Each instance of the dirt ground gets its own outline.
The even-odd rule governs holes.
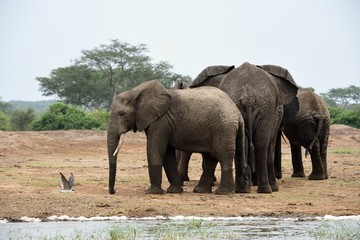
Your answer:
[[[341,125],[332,125],[328,154],[328,169],[330,176],[328,180],[319,181],[291,178],[291,165],[289,145],[283,142],[283,178],[277,181],[281,191],[270,194],[257,194],[255,186],[249,194],[216,195],[212,194],[196,194],[192,192],[201,173],[201,156],[195,153],[190,164],[190,182],[185,182],[184,193],[180,194],[146,195],[145,191],[149,185],[146,155],[146,139],[143,133],[127,133],[118,160],[118,173],[115,187],[117,191],[115,195],[108,194],[108,168],[105,131],[62,131],[40,132],[20,132],[0,131],[0,219],[16,220],[23,216],[35,217],[43,219],[55,215],[59,216],[64,215],[75,217],[108,216],[118,216],[137,217],[162,215],[167,216],[183,215],[190,216],[290,216],[298,217],[332,215],[360,215],[360,130]],[[60,171],[67,177],[72,172],[75,177],[75,193],[60,193]],[[304,163],[306,174],[310,175],[311,167],[310,158],[305,158]],[[167,189],[168,183],[164,174],[163,179],[163,188]],[[217,176],[220,177],[217,169]]]

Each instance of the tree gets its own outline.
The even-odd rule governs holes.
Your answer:
[[[94,109],[99,109],[105,107],[107,107],[104,101],[109,94],[109,89],[104,81],[101,73],[92,69],[85,65],[73,65],[73,66],[62,68],[58,68],[51,71],[50,77],[39,77],[35,78],[40,82],[40,89],[46,97],[47,96],[56,95],[64,102],[78,106],[87,108],[91,111]]]
[[[149,51],[145,44],[134,45],[116,40],[111,40],[110,45],[101,44],[100,47],[89,50],[83,50],[81,58],[76,62],[80,64],[85,64],[94,69],[99,70],[103,73],[107,80],[112,92],[111,101],[116,96],[117,92],[129,88],[129,76],[133,73],[142,69],[147,69],[150,65],[150,57],[144,54]]]
[[[12,105],[9,103],[2,101],[2,99],[0,96],[0,112],[2,112],[8,115],[11,114],[12,109]]]
[[[360,103],[360,87],[357,87],[353,85],[349,86],[351,87],[345,88],[332,88],[328,93],[322,94],[321,95],[328,104],[330,106],[339,106],[343,108],[343,109],[347,108],[350,104],[355,104],[355,105]]]
[[[15,110],[12,114],[10,120],[10,124],[11,130],[20,131],[30,130],[30,125],[35,118],[35,114],[33,109],[30,108],[26,110]]]
[[[149,80],[158,79],[168,88],[172,86],[178,76],[189,81],[190,76],[183,76],[171,72],[172,66],[168,63],[164,61],[157,63],[152,63],[151,58],[147,55],[148,49],[145,44],[134,45],[116,40],[112,40],[108,45],[103,44],[91,50],[83,50],[80,58],[76,60],[74,65],[66,68],[59,68],[52,71],[50,77],[41,77],[35,78],[40,82],[41,90],[45,96],[56,95],[64,102],[78,106],[85,107],[91,110],[98,109],[105,107],[109,110],[113,99],[118,93],[128,90],[145,81]]]

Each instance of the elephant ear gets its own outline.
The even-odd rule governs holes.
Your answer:
[[[279,66],[273,65],[261,65],[256,66],[264,70],[270,74],[277,77],[278,80],[276,82],[277,85],[279,90],[279,95],[280,99],[279,103],[280,105],[284,105],[289,103],[296,97],[298,89],[298,87],[295,81],[288,70]]]
[[[211,77],[217,76],[218,75],[225,74],[233,70],[235,67],[234,65],[230,66],[218,65],[214,66],[210,66],[201,71],[199,75],[195,78],[191,84],[191,86],[195,86],[199,85]]]
[[[137,94],[135,101],[136,111],[135,109],[136,115],[136,127],[138,131],[142,131],[147,128],[150,124],[161,116],[166,112],[170,105],[172,97],[162,84],[159,81],[153,80],[144,83],[140,85],[133,89]]]

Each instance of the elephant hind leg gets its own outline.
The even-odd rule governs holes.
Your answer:
[[[313,146],[313,150],[311,153],[312,169],[312,173],[309,175],[308,179],[311,180],[324,180],[325,178],[325,173],[323,164],[321,158],[320,154],[319,141],[316,141],[314,145]]]
[[[215,194],[225,194],[234,193],[235,189],[235,184],[233,176],[233,174],[232,163],[231,165],[220,161],[221,169],[221,178],[219,187],[216,189]]]
[[[268,157],[268,151],[270,142],[265,142],[255,141],[256,145],[255,146],[255,159],[256,161],[255,168],[256,166],[257,184],[258,185],[257,192],[260,193],[272,193],[272,189],[269,183],[268,172],[268,161],[267,163]]]
[[[218,162],[217,159],[208,153],[203,153],[203,158],[205,162],[203,172],[199,181],[199,182],[194,189],[193,192],[198,193],[211,193],[212,190],[213,180],[215,169]]]
[[[177,150],[176,152],[177,154],[177,158],[179,159],[178,164],[178,169],[181,181],[189,181],[188,171],[188,167],[189,163],[192,153],[190,152],[185,152]]]

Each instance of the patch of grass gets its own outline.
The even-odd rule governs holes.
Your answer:
[[[358,154],[360,153],[360,149],[354,149],[342,148],[340,149],[332,149],[328,152],[330,153],[337,154]]]
[[[191,221],[180,222],[164,223],[154,229],[154,235],[156,239],[164,239],[168,240],[179,239],[193,239],[191,238],[207,239],[211,238],[213,239],[218,238],[218,234],[215,227],[214,223],[201,220],[189,220]]]
[[[138,230],[132,226],[128,225],[122,226],[118,225],[114,225],[110,228],[109,232],[110,238],[112,240],[125,240],[136,239],[136,238],[138,234]]]
[[[63,235],[59,233],[58,233],[54,235],[44,235],[40,233],[38,233],[36,237],[31,235],[28,233],[21,231],[23,230],[17,229],[15,230],[11,230],[8,235],[8,239],[11,240],[31,239],[42,240],[63,240],[67,238]]]
[[[360,239],[360,224],[359,222],[355,223],[348,223],[342,222],[338,221],[340,222],[323,222],[319,227],[314,230],[310,230],[309,232],[310,236],[314,237],[317,239],[340,239],[345,240],[356,239]]]

